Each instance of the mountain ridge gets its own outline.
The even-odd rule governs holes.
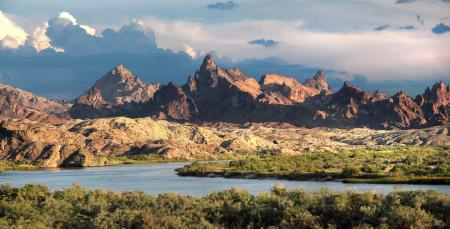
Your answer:
[[[77,98],[65,115],[74,118],[100,118],[124,116],[133,118],[144,117],[173,120],[181,122],[228,122],[235,123],[258,122],[277,122],[306,127],[330,127],[343,128],[366,127],[377,129],[402,129],[421,128],[449,123],[450,86],[441,81],[426,89],[424,93],[413,98],[401,92],[391,95],[383,91],[367,92],[347,82],[334,93],[328,84],[324,71],[319,70],[312,78],[302,83],[294,78],[273,73],[264,74],[259,81],[236,68],[221,68],[210,55],[206,55],[200,67],[193,75],[189,75],[185,84],[179,85],[172,83],[165,85],[144,83],[123,65],[118,65],[103,76],[88,90]]]

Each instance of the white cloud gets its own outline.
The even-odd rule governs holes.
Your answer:
[[[178,50],[181,44],[189,44],[195,47],[201,47],[200,52],[215,52],[221,56],[226,56],[235,60],[255,57],[259,58],[271,56],[279,56],[291,63],[335,69],[348,71],[365,75],[371,80],[389,80],[393,79],[404,80],[441,78],[450,74],[450,66],[447,62],[450,58],[450,35],[441,37],[435,36],[427,30],[403,31],[405,30],[373,31],[369,29],[358,32],[333,32],[313,31],[304,27],[301,20],[251,20],[236,22],[206,23],[195,21],[168,21],[155,18],[148,18],[143,21],[154,29],[158,46]],[[281,41],[280,45],[274,49],[262,49],[247,44],[248,40],[253,40],[261,37]]]
[[[39,52],[43,50],[51,47],[50,40],[45,34],[48,27],[49,26],[47,22],[42,25],[38,27],[33,31],[33,35],[32,36],[29,40],[28,43],[34,48]]]
[[[191,46],[187,45],[183,45],[182,47],[183,51],[187,54],[193,59],[196,59],[194,58],[198,57],[197,53]]]
[[[12,21],[5,15],[0,11],[0,46],[6,48],[10,48],[14,49],[24,44],[26,40],[28,35],[21,27],[17,25]]]
[[[80,27],[86,31],[86,33],[92,36],[95,36],[96,30],[93,28],[87,25],[80,25]]]
[[[64,11],[62,12],[60,12],[58,16],[58,18],[70,20],[68,21],[72,22],[73,25],[77,25],[77,21],[75,17],[68,12]]]
[[[59,13],[58,18],[65,19],[69,20],[73,25],[78,25],[77,19],[72,15],[68,12],[66,11],[64,11]],[[86,31],[86,33],[92,36],[94,36],[96,32],[97,31],[93,28],[87,25],[84,25],[80,24],[79,26]]]

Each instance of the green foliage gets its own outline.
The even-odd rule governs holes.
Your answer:
[[[445,194],[432,191],[419,191],[397,192],[384,195],[378,193],[332,192],[325,190],[306,192],[302,190],[289,190],[281,186],[275,186],[272,191],[254,196],[241,189],[233,189],[215,192],[201,198],[170,193],[152,196],[137,191],[119,193],[96,190],[87,190],[78,185],[58,191],[51,192],[47,187],[38,185],[27,185],[21,188],[15,188],[9,185],[1,185],[0,190],[0,228],[168,228],[444,228],[450,225],[450,196]]]
[[[178,170],[179,175],[210,176],[212,175],[230,177],[242,177],[251,178],[272,177],[303,180],[312,179],[327,179],[360,178],[352,181],[363,181],[362,178],[380,181],[391,181],[395,182],[396,179],[383,179],[386,178],[396,178],[402,182],[419,180],[426,183],[427,179],[422,178],[433,177],[429,182],[438,183],[437,180],[441,183],[445,183],[450,181],[450,148],[440,147],[386,147],[384,148],[375,148],[357,149],[349,150],[343,149],[337,152],[311,152],[293,156],[274,155],[263,153],[256,157],[252,156],[228,162],[218,162],[196,163],[186,166]]]

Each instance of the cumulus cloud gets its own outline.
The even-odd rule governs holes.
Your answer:
[[[24,44],[27,38],[28,34],[19,26],[12,21],[1,11],[0,12],[0,47],[7,48],[15,49]]]
[[[226,2],[220,2],[214,3],[207,5],[208,10],[209,9],[222,10],[231,10],[236,8],[237,6],[238,8],[238,4],[233,1],[228,1]]]
[[[182,47],[183,51],[187,54],[193,59],[197,58],[198,56],[197,51],[196,53],[195,49],[188,45],[183,45]]]
[[[448,32],[450,32],[450,27],[447,25],[443,23],[440,23],[436,25],[432,28],[432,32],[436,34],[442,34]]]
[[[152,52],[156,47],[156,43],[154,39],[154,34],[151,28],[145,28],[142,21],[134,20],[128,24],[123,26],[117,31],[109,28],[102,31],[101,36],[95,36],[95,29],[88,26],[78,24],[76,18],[66,12],[62,12],[58,17],[49,19],[45,34],[49,39],[51,46],[63,49],[70,54],[78,55],[83,54],[94,54],[118,52],[129,53],[139,53]]]
[[[279,45],[279,42],[275,41],[271,39],[257,39],[255,40],[249,41],[248,44],[255,45],[259,45],[268,48],[275,47]]]

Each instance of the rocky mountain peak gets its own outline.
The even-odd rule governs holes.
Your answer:
[[[200,68],[200,72],[211,71],[217,71],[218,67],[218,66],[215,61],[211,54],[207,54],[204,58],[202,64]]]
[[[427,99],[431,102],[437,105],[437,106],[446,105],[449,103],[450,99],[450,91],[447,90],[446,84],[442,81],[439,82],[434,84],[431,90],[430,91],[430,97]]]
[[[365,100],[369,97],[370,97],[369,94],[360,88],[357,87],[350,83],[346,82],[344,82],[343,86],[339,91],[332,95],[333,99],[332,100],[333,102],[337,102],[341,104],[349,104],[350,102],[354,102],[354,100],[361,102]]]
[[[344,92],[353,94],[354,93],[360,93],[365,92],[360,88],[359,88],[348,82],[344,82],[343,87],[338,91],[340,92]]]
[[[316,74],[314,75],[313,79],[310,79],[306,80],[305,85],[305,86],[312,87],[318,89],[327,93],[330,93],[332,90],[330,86],[328,84],[326,77],[325,72],[321,70],[318,70]]]
[[[137,77],[132,74],[133,73],[121,64],[112,69],[94,84],[93,87],[77,99],[78,102],[85,101],[89,105],[94,105],[87,101],[96,101],[96,106],[99,106],[100,101],[96,100],[99,96],[105,100],[101,103],[109,103],[113,105],[117,105],[125,103],[136,102],[145,102],[152,98],[155,91],[159,88],[159,84],[148,84],[143,82]],[[91,99],[82,97],[93,97],[91,96],[97,97]]]
[[[134,77],[129,69],[126,68],[123,64],[119,64],[119,65],[115,67],[109,72],[104,76],[104,78],[108,78],[115,79],[122,81],[129,79],[134,78]]]

